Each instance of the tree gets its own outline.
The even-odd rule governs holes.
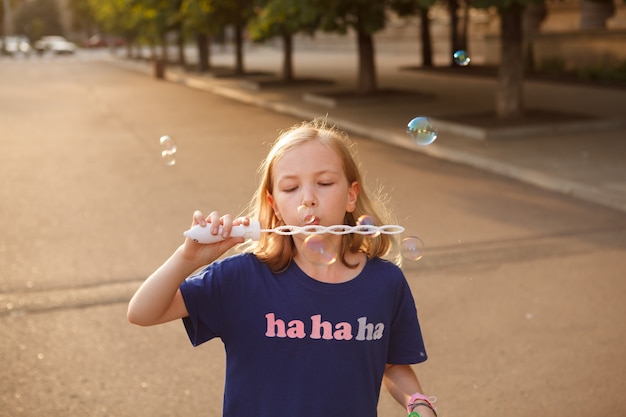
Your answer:
[[[32,40],[36,40],[45,35],[64,35],[61,23],[59,11],[55,2],[51,2],[47,0],[35,0],[31,2],[25,2],[16,12],[14,19],[14,28],[17,33],[23,33]]]
[[[73,30],[82,31],[89,37],[94,34],[94,30],[96,30],[96,25],[92,10],[88,0],[69,0],[67,5],[72,17],[71,26]]]
[[[92,15],[98,27],[104,33],[110,35],[116,35],[124,38],[127,44],[127,53],[130,57],[132,45],[135,41],[140,36],[142,28],[142,23],[145,17],[143,8],[137,4],[123,0],[88,0]]]
[[[213,8],[212,18],[215,20],[215,24],[223,28],[230,26],[233,28],[235,37],[235,74],[240,75],[245,73],[243,56],[244,38],[244,32],[248,22],[253,17],[253,10],[254,0],[211,0]]]
[[[181,7],[185,31],[195,35],[198,52],[198,71],[203,72],[208,71],[211,66],[210,52],[211,38],[223,28],[214,23],[213,15],[215,14],[215,7],[212,0],[183,0]]]
[[[498,83],[496,93],[496,114],[499,118],[508,119],[520,118],[524,115],[523,100],[523,81],[524,77],[523,46],[523,38],[524,38],[522,22],[524,7],[528,4],[539,0],[474,0],[474,6],[483,8],[496,7],[500,17],[501,59],[498,74]]]
[[[263,2],[262,7],[256,8],[254,17],[248,25],[248,32],[251,39],[255,41],[263,41],[275,37],[280,37],[283,43],[283,53],[282,76],[283,81],[289,82],[294,80],[293,67],[293,36],[301,31],[312,35],[319,24],[319,10],[315,9],[310,3],[297,0],[268,0]]]
[[[462,50],[467,52],[468,45],[467,36],[469,20],[469,12],[471,0],[463,0],[460,4],[459,0],[448,0],[448,9],[450,17],[450,37],[451,41],[450,64],[452,66],[457,65],[453,57],[455,52]],[[459,18],[459,9],[462,9],[463,16],[461,21]]]
[[[420,21],[420,38],[422,46],[421,49],[421,58],[422,66],[427,67],[432,67],[433,65],[432,53],[433,49],[432,44],[432,39],[430,31],[430,23],[429,12],[431,7],[435,4],[436,0],[392,0],[390,5],[391,9],[395,11],[400,17],[415,15],[419,15]]]
[[[344,34],[350,29],[355,30],[357,41],[358,65],[357,92],[364,95],[371,94],[377,91],[377,81],[373,35],[385,27],[386,22],[387,2],[378,0],[345,0],[341,1],[329,0],[312,0],[322,15],[320,25],[321,29],[328,32],[336,32]]]

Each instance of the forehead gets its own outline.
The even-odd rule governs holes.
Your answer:
[[[312,140],[300,144],[284,153],[274,164],[274,177],[277,179],[287,176],[294,176],[312,174],[326,172],[343,173],[343,164],[341,159],[337,152],[332,148],[316,140]]]

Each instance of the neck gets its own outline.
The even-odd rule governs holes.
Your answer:
[[[351,264],[357,264],[357,268],[350,268],[343,264],[340,258],[330,265],[324,265],[313,263],[299,253],[293,258],[300,269],[312,278],[318,281],[326,283],[337,284],[349,281],[353,279],[360,274],[365,264],[366,258],[363,253],[349,254],[346,260]]]

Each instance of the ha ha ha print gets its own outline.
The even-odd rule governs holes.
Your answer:
[[[369,323],[367,317],[357,318],[356,323],[343,322],[333,323],[329,321],[323,320],[321,314],[314,315],[310,317],[308,325],[305,321],[296,319],[288,320],[276,317],[276,313],[268,313],[265,315],[266,321],[266,329],[265,336],[271,338],[279,338],[302,339],[308,337],[312,339],[333,340],[346,340],[369,341],[382,339],[385,327],[383,323]]]

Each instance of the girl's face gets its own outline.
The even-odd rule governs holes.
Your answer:
[[[354,211],[359,188],[357,181],[349,184],[344,172],[340,156],[332,149],[318,141],[312,140],[299,145],[287,152],[273,166],[274,183],[272,193],[268,198],[278,218],[288,225],[302,225],[303,221],[299,217],[299,207],[303,205],[307,206],[308,214],[312,215],[312,221],[306,224],[317,224],[325,226],[343,224],[345,213]]]

